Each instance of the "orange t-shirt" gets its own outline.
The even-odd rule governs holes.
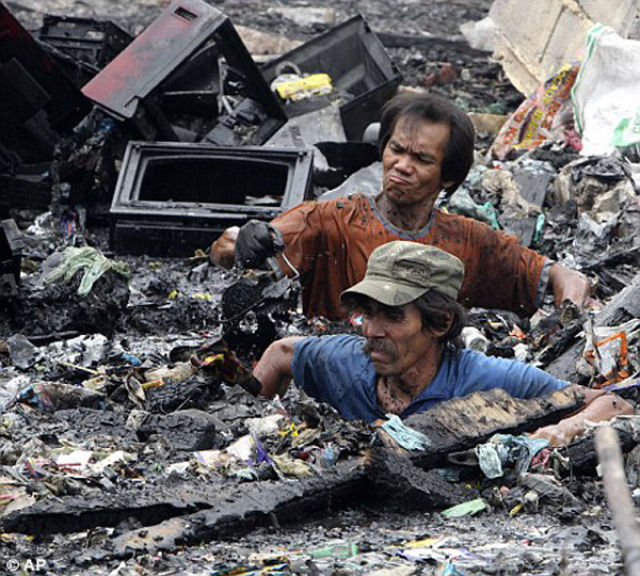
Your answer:
[[[434,210],[428,224],[420,230],[409,232],[395,227],[384,218],[375,205],[373,198],[359,194],[328,201],[304,202],[279,216],[271,222],[280,229],[284,238],[286,256],[301,274],[304,310],[308,316],[321,315],[330,318],[345,318],[345,313],[339,302],[340,293],[363,279],[369,254],[381,244],[395,240],[410,240],[438,247],[460,258],[465,265],[465,275],[459,298],[462,305],[509,310],[528,316],[536,310],[536,299],[546,258],[520,244],[517,238],[494,230],[485,224],[465,217]]]

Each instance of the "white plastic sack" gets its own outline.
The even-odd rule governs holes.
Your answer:
[[[625,147],[640,143],[640,42],[621,38],[612,28],[597,24],[587,35],[586,56],[572,90],[576,126],[582,137],[582,155],[610,154],[618,147]]]

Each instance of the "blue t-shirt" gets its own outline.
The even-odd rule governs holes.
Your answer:
[[[372,363],[363,350],[364,338],[351,335],[307,337],[295,345],[292,365],[294,381],[309,395],[336,408],[345,419],[362,419],[369,422],[386,417],[377,400],[377,384],[378,376]],[[478,391],[501,388],[514,397],[524,399],[544,396],[567,386],[566,382],[559,380],[539,369],[518,361],[486,356],[478,352],[466,349],[458,351],[446,349],[436,377],[411,403],[400,416],[404,418],[412,414],[425,411],[439,402]]]

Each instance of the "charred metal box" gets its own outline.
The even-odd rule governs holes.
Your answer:
[[[226,227],[243,224],[251,218],[270,220],[285,210],[309,198],[311,193],[312,155],[310,150],[279,149],[255,147],[218,147],[202,144],[172,143],[149,143],[132,141],[128,144],[110,210],[111,226],[110,231],[111,249],[120,254],[146,254],[154,256],[188,256],[197,248],[206,249]]]
[[[59,132],[72,129],[90,109],[90,104],[37,42],[21,25],[4,4],[0,3],[0,142],[23,162],[38,162],[50,159],[54,146],[60,136]]]
[[[83,88],[84,94],[117,119],[131,123],[142,138],[149,140],[200,141],[206,136],[208,141],[220,145],[261,145],[286,121],[286,116],[279,102],[270,89],[228,18],[221,12],[201,0],[174,0],[138,37]]]
[[[293,117],[327,105],[330,101],[339,100],[343,125],[348,140],[360,140],[367,125],[378,120],[380,108],[394,94],[403,78],[379,39],[362,16],[356,16],[276,59],[262,66],[261,70],[266,80],[270,85],[291,63],[303,74],[327,73],[332,80],[333,90],[330,95],[286,103],[285,110],[288,116]]]

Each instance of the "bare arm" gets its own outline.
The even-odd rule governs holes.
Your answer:
[[[225,230],[216,241],[212,243],[209,256],[211,262],[216,264],[225,268],[230,268],[234,265],[235,253],[235,246],[239,230],[239,227],[233,226]]]
[[[582,308],[591,294],[591,288],[588,280],[586,276],[579,272],[568,268],[557,263],[554,263],[549,270],[549,282],[553,292],[555,305],[559,306],[567,299],[573,302],[578,308]]]
[[[552,446],[559,446],[568,444],[577,436],[584,432],[587,422],[595,423],[609,420],[615,416],[633,413],[633,406],[622,398],[611,393],[580,387],[585,396],[585,404],[578,412],[560,421],[559,423],[541,428],[535,431],[531,436],[538,438],[545,438],[549,440]]]
[[[265,351],[253,370],[253,375],[262,385],[260,396],[271,398],[277,394],[284,394],[288,388],[292,375],[293,377],[292,364],[295,344],[304,339],[304,337],[292,336],[273,342]]]

